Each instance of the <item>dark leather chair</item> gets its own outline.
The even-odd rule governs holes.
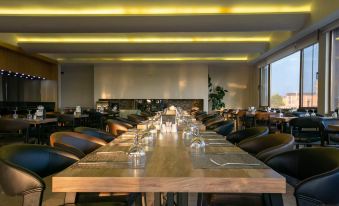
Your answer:
[[[234,144],[238,144],[241,141],[248,138],[253,138],[268,135],[269,131],[268,127],[252,127],[254,128],[249,128],[242,130],[237,131],[230,134],[226,137],[227,140]]]
[[[212,130],[221,125],[222,125],[225,120],[222,116],[215,116],[217,117],[208,120],[204,123],[206,127],[206,129],[211,130]]]
[[[293,119],[290,121],[291,133],[295,138],[296,149],[297,148],[299,148],[299,144],[300,145],[310,146],[316,144],[320,144],[321,137],[320,130],[320,119],[317,117],[300,117]]]
[[[110,142],[115,139],[116,136],[113,135],[109,133],[103,131],[96,128],[84,127],[77,127],[73,130],[76,132],[84,134],[95,137],[105,140],[107,143]]]
[[[205,117],[201,119],[201,122],[205,124],[207,121],[208,123],[208,119],[209,120],[219,117],[217,116],[221,116],[219,114],[215,113],[211,114],[209,114]]]
[[[204,118],[208,116],[209,114],[208,115],[205,111],[204,113],[201,113],[195,116],[196,120],[200,121]]]
[[[43,195],[45,188],[45,184],[42,178],[46,177],[62,170],[79,160],[77,156],[56,148],[52,148],[47,146],[23,144],[16,145],[14,144],[5,146],[0,149],[0,184],[6,195],[13,196],[23,196],[23,206],[41,206]]]
[[[339,119],[322,119],[321,122],[320,126],[321,136],[321,145],[325,147],[325,143],[330,146],[334,145],[335,146],[339,146],[338,144],[339,142],[339,138],[336,136],[339,134],[339,130],[334,129],[329,127],[329,125],[339,125]]]
[[[263,161],[272,156],[286,151],[293,150],[294,144],[294,137],[289,134],[281,133],[279,134],[271,134],[264,136],[252,138],[248,138],[244,140],[241,141],[238,145],[240,148],[256,157],[258,159],[262,161]]]
[[[9,135],[6,133],[14,134],[24,137],[24,142],[28,143],[29,133],[30,124],[26,122],[18,119],[12,119],[0,118],[0,134]]]
[[[339,189],[339,150],[334,148],[304,148],[299,150],[289,151],[269,158],[266,162],[266,164],[281,174],[286,177],[286,181],[295,188],[294,196],[295,196],[298,206],[309,206],[332,205],[339,205],[339,197],[338,193]]]
[[[233,131],[234,127],[234,121],[232,120],[226,120],[228,121],[223,121],[223,123],[221,125],[217,124],[220,125],[213,130],[218,134],[223,135],[221,136],[226,136],[230,134]]]
[[[50,137],[50,143],[52,147],[62,148],[63,149],[71,153],[76,155],[80,158],[83,158],[85,155],[90,153],[96,149],[104,145],[106,145],[106,141],[102,139],[84,134],[79,133],[75,132],[54,132]]]

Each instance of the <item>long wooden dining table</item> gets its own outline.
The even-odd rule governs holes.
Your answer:
[[[268,195],[270,200],[273,205],[283,205],[281,194],[286,193],[286,182],[284,177],[262,163],[261,167],[234,167],[230,166],[226,167],[221,166],[203,167],[199,167],[200,163],[192,153],[188,144],[181,132],[176,133],[159,133],[155,139],[152,146],[147,146],[147,159],[144,167],[136,168],[125,166],[120,167],[113,164],[95,164],[80,164],[89,159],[97,159],[96,155],[102,151],[104,152],[126,150],[132,141],[128,140],[128,135],[123,135],[85,157],[85,160],[81,160],[68,168],[52,177],[52,192],[66,192],[65,203],[74,203],[76,192],[138,192],[159,194],[161,192],[173,192],[177,193],[183,197],[178,205],[188,205],[187,196],[188,193],[263,193]],[[202,154],[223,155],[226,157],[235,157],[239,155],[249,158],[254,158],[239,148],[229,143],[221,136],[206,133],[202,133],[202,137],[211,138],[221,145],[208,143]],[[160,205],[160,198],[157,194],[153,205]]]

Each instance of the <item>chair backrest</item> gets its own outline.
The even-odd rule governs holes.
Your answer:
[[[17,195],[27,195],[36,191],[41,192],[44,190],[45,186],[43,178],[60,171],[64,169],[79,160],[79,158],[72,154],[66,152],[62,150],[53,148],[48,146],[24,144],[12,144],[0,148],[0,183],[5,193],[12,196]]]
[[[131,121],[136,122],[134,123],[138,124],[147,119],[147,118],[144,117],[136,114],[129,114],[131,115],[127,115],[127,118]]]
[[[124,122],[129,124],[134,127],[137,125],[135,122],[128,120],[130,119],[119,117],[115,117],[115,119],[121,122]]]
[[[119,121],[112,120],[108,120],[107,123],[109,130],[110,133],[115,136],[118,136],[127,131],[128,131],[128,129],[125,124]]]
[[[275,170],[281,173],[286,174],[290,176],[298,179],[302,181],[313,176],[333,170],[339,167],[339,150],[335,148],[328,148],[320,147],[318,148],[304,148],[296,150],[286,152],[272,157],[267,159],[266,163]]]
[[[102,139],[84,134],[79,133],[75,132],[54,132],[50,137],[50,143],[52,147],[59,147],[71,152],[81,158],[85,155],[104,145],[106,145],[106,141]]]
[[[220,122],[224,121],[224,118],[221,116],[219,115],[215,117],[207,120],[204,122],[205,126],[208,127],[218,122]]]
[[[320,119],[316,117],[297,117],[299,118],[295,118],[290,121],[290,125],[294,127],[295,128],[320,128]]]
[[[339,125],[339,119],[334,119],[330,118],[332,119],[322,119],[321,122],[320,126],[322,130],[326,130],[330,129],[328,127],[328,125]]]
[[[226,136],[230,134],[233,131],[234,127],[234,121],[232,120],[226,120],[228,121],[223,121],[223,123],[221,125],[214,129],[214,131],[218,134],[223,135],[221,136]]]
[[[263,161],[269,157],[286,151],[292,150],[294,145],[294,137],[289,134],[282,133],[278,134],[272,134],[260,137],[250,138],[244,140],[239,143],[238,146],[242,149],[251,154],[255,156],[259,159]]]
[[[95,128],[85,127],[78,127],[74,128],[74,131],[80,133],[95,137],[105,140],[106,142],[110,142],[115,139],[115,136],[111,134],[100,130]]]
[[[16,132],[20,130],[24,130],[28,129],[30,125],[26,122],[22,120],[18,119],[14,119],[0,118],[0,132]]]
[[[267,127],[251,127],[253,128],[248,128],[244,130],[240,130],[232,133],[228,135],[227,135],[226,139],[231,142],[235,144],[236,144],[245,139],[250,138],[258,137],[267,135],[269,132],[269,128]]]
[[[259,112],[261,111],[255,113],[255,120],[262,121],[268,121],[270,118],[270,113],[268,112]]]

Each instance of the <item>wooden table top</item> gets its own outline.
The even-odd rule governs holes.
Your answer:
[[[339,131],[339,125],[328,125],[328,128],[332,130]]]
[[[271,116],[270,119],[273,120],[280,121],[286,123],[290,122],[292,119],[299,118],[297,117],[289,117],[285,116],[281,117],[277,116]]]
[[[188,148],[185,144],[182,135],[177,133],[166,133],[159,134],[152,149],[152,154],[147,161],[145,168],[140,169],[96,168],[81,168],[77,165],[72,166],[52,177],[52,191],[55,192],[217,192],[240,193],[286,193],[286,185],[285,178],[269,168],[263,169],[254,168],[238,169],[233,168],[209,169],[195,169],[192,164],[191,155]],[[223,147],[219,146],[209,148],[219,153],[221,149],[226,154],[242,153],[244,155],[249,155],[236,146],[228,146]],[[124,145],[122,136],[100,149],[109,147],[112,148]],[[88,155],[95,155],[95,152]]]
[[[56,122],[59,120],[56,118],[47,118],[43,119],[22,119],[25,121],[29,123],[30,124],[38,125],[39,124],[44,124],[49,123]]]

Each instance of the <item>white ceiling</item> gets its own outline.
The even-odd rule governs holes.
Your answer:
[[[1,11],[5,9],[19,10],[27,8],[54,9],[84,9],[112,7],[167,7],[197,7],[201,8],[214,6],[229,7],[235,6],[252,7],[296,7],[310,4],[313,0],[229,0],[225,1],[215,0],[206,1],[200,0],[190,0],[184,1],[180,0],[167,0],[156,2],[151,0],[145,1],[126,0],[122,2],[117,0],[79,0],[75,1],[63,0],[56,1],[36,0],[15,1],[11,0],[1,0],[0,16],[0,40],[14,45],[17,37],[29,36],[42,37],[79,36],[83,35],[114,36],[116,32],[120,35],[130,35],[137,36],[147,32],[154,36],[179,35],[195,35],[203,33],[204,36],[222,35],[255,36],[259,35],[278,36],[280,32],[285,34],[290,31],[295,32],[303,28],[310,17],[310,12],[288,13],[252,14],[178,15],[148,15],[92,16],[88,15],[76,16],[64,15],[60,16],[46,15],[39,16],[31,15],[3,15]],[[25,43],[16,44],[31,53],[43,54],[51,58],[75,58],[88,57],[92,55],[96,57],[114,55],[166,54],[215,56],[220,55],[236,55],[241,54],[253,56],[266,52],[270,48],[269,42],[238,42],[216,43],[105,43]]]

